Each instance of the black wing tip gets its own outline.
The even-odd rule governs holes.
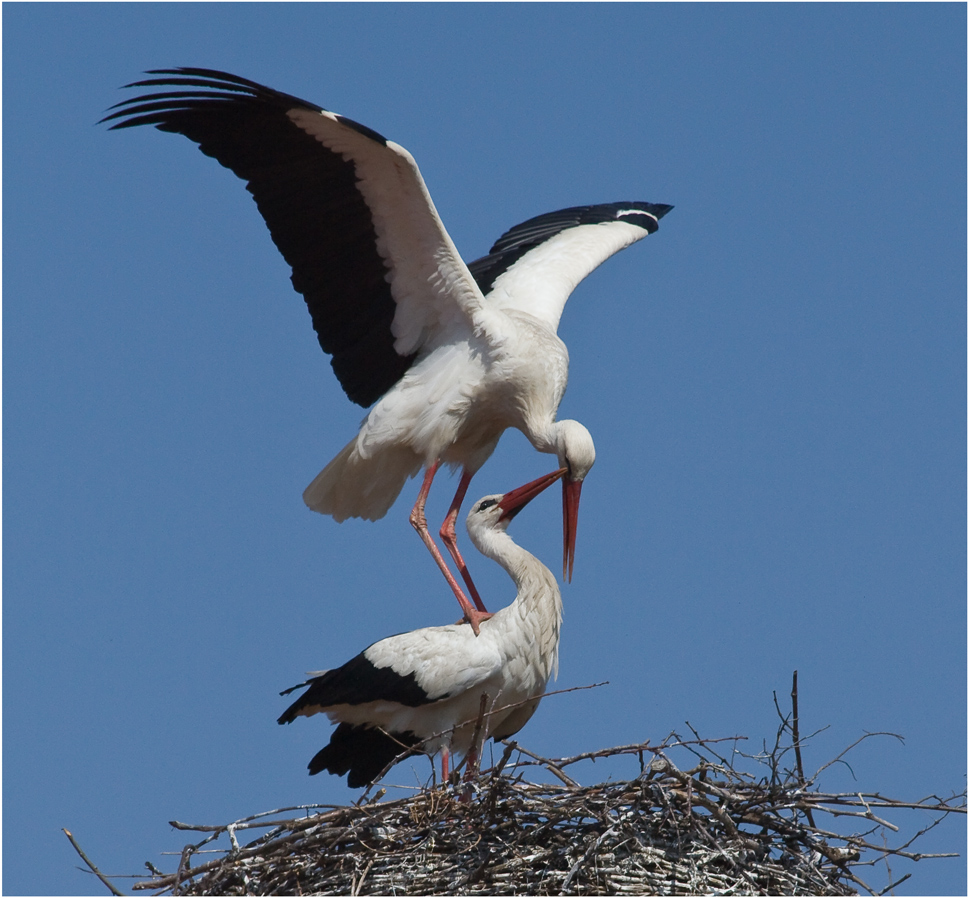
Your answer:
[[[130,117],[111,126],[111,130],[142,125],[158,125],[172,113],[210,103],[267,105],[285,108],[301,108],[316,112],[326,112],[323,108],[309,101],[274,89],[258,82],[220,70],[201,67],[177,67],[145,70],[145,75],[156,76],[124,84],[123,89],[171,87],[193,88],[194,90],[145,94],[124,100],[110,107],[111,113],[100,120],[99,124],[126,116]]]
[[[563,230],[581,225],[606,223],[625,218],[637,213],[644,213],[657,221],[672,209],[673,205],[644,201],[618,201],[570,207],[538,215],[515,225],[499,238],[489,253],[501,252],[509,246],[522,244],[533,239],[537,243]]]
[[[535,246],[565,230],[582,225],[608,223],[625,219],[649,217],[653,220],[652,224],[636,222],[651,233],[658,229],[658,221],[674,207],[668,204],[662,204],[645,201],[618,201],[612,202],[569,207],[538,215],[515,225],[500,236],[489,251],[489,256],[528,246]]]
[[[307,691],[292,703],[282,714],[277,720],[277,724],[282,725],[292,723],[306,705],[312,705],[308,700],[311,691]],[[314,678],[286,689],[280,692],[280,696],[285,696],[303,688],[308,688],[312,689],[318,678]]]
[[[209,101],[219,101],[227,104],[255,102],[308,110],[314,112],[328,112],[323,107],[293,95],[282,92],[250,79],[220,70],[201,67],[177,67],[146,70],[144,74],[158,77],[143,79],[124,85],[124,89],[168,87],[174,86],[195,88],[196,91],[152,93],[122,101],[109,109],[120,110],[102,118],[98,124],[127,115],[134,116],[111,126],[111,130],[140,125],[158,125],[165,115],[179,108]],[[345,116],[334,114],[340,122],[379,144],[387,145],[388,139],[377,131]],[[151,108],[158,111],[155,117],[137,114],[148,111],[147,104],[153,104]]]
[[[645,212],[660,218],[674,208],[671,204],[637,200],[616,201],[573,206],[538,215],[513,227],[520,228],[536,222],[574,219],[576,224],[593,224],[614,219],[619,213],[634,211]]]
[[[268,91],[276,94],[274,90],[256,81],[221,70],[204,67],[176,67],[145,70],[144,74],[162,77],[139,80],[123,87],[128,88],[166,84],[193,84],[197,86],[208,86],[196,83],[200,81],[216,83],[224,89]]]
[[[644,201],[634,201],[626,203],[603,204],[602,218],[597,221],[604,223],[612,221],[628,222],[644,229],[651,235],[659,229],[659,220],[665,216],[674,207],[670,204],[656,203]]]
[[[564,217],[570,214],[574,215],[577,220],[576,224],[597,224],[624,219],[639,213],[644,213],[658,220],[675,207],[669,204],[646,201],[618,201],[575,207],[547,214],[528,221],[535,221],[547,218]]]
[[[284,690],[279,692],[279,696],[286,696],[298,690],[311,684],[311,680],[293,686]]]
[[[298,701],[290,706],[277,720],[277,724],[281,725],[293,723],[297,715],[296,711],[300,704],[300,701]]]

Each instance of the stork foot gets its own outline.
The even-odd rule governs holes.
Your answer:
[[[480,623],[490,619],[494,614],[473,609],[469,609],[465,611],[465,616],[454,624],[461,624],[466,622],[470,624],[475,635],[479,635],[479,631]]]

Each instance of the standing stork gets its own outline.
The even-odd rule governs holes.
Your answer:
[[[424,468],[426,474],[409,518],[451,586],[475,632],[487,613],[456,544],[455,523],[473,474],[488,460],[505,428],[519,428],[538,451],[554,453],[563,469],[564,576],[571,580],[581,485],[594,459],[592,436],[579,422],[555,419],[567,382],[568,352],[556,331],[565,302],[576,285],[609,256],[655,231],[669,204],[622,202],[570,208],[532,218],[502,234],[488,255],[466,266],[443,225],[412,155],[366,126],[300,99],[237,76],[206,68],[150,70],[156,76],[127,86],[178,88],[122,100],[103,121],[117,120],[112,129],[144,125],[184,135],[246,182],[278,248],[292,269],[292,284],[306,301],[318,339],[350,401],[370,409],[358,433],[305,489],[304,500],[310,508],[340,521],[352,516],[375,520],[385,515],[407,480]],[[452,574],[428,530],[424,510],[431,483],[442,462],[463,472],[440,534],[474,599],[474,609]]]
[[[500,564],[514,580],[518,592],[515,601],[483,621],[477,638],[468,622],[425,628],[379,640],[348,662],[283,692],[309,689],[278,718],[281,724],[322,712],[338,725],[328,744],[307,765],[311,775],[325,770],[337,775],[347,774],[349,787],[361,787],[373,781],[396,757],[441,751],[442,778],[448,779],[449,753],[470,753],[484,694],[485,702],[481,739],[505,739],[520,730],[535,712],[550,676],[557,671],[562,602],[555,576],[534,556],[518,546],[505,531],[510,521],[528,502],[568,472],[563,468],[508,493],[485,497],[474,504],[467,518],[468,533],[477,549]]]

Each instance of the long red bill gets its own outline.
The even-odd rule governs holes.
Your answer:
[[[522,486],[504,494],[498,504],[502,511],[502,519],[512,518],[531,500],[563,476],[567,472],[567,468],[562,468],[532,481]]]
[[[563,519],[564,537],[563,578],[571,583],[575,554],[575,547],[580,497],[582,486],[582,481],[575,481],[565,478],[562,483],[563,489]]]

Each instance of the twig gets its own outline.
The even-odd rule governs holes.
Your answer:
[[[686,724],[690,729],[694,736],[696,744],[706,751],[710,753],[717,758],[722,766],[729,768],[731,767],[731,763],[714,749],[706,745],[713,742],[709,742],[701,738],[700,735],[690,722],[687,719]],[[697,753],[692,747],[688,747],[692,752]]]
[[[618,822],[602,833],[598,840],[590,842],[589,846],[578,860],[574,863],[563,882],[558,893],[564,894],[576,874],[580,868],[594,852],[598,850],[607,837],[611,836],[616,830],[620,823]]]
[[[520,752],[536,761],[537,764],[541,765],[563,782],[568,787],[576,788],[580,785],[564,773],[559,765],[519,746],[518,748]]]
[[[514,741],[505,741],[505,749],[497,765],[489,773],[493,782],[497,782],[498,777],[506,765],[512,754],[518,748],[518,744]]]
[[[87,865],[93,874],[97,876],[101,881],[111,892],[114,896],[124,896],[99,870],[87,856],[81,848],[69,830],[62,828],[62,830],[65,834],[78,854]]]
[[[821,772],[838,762],[843,762],[843,757],[855,747],[869,738],[877,736],[885,736],[894,737],[904,744],[904,738],[900,735],[896,733],[878,731],[880,732],[866,732],[859,738],[853,742],[833,759],[819,768],[811,778],[811,783],[815,783]]]
[[[484,729],[484,723],[490,698],[486,692],[482,692],[479,705],[479,711],[472,735],[470,747],[465,759],[465,768],[464,781],[470,781],[478,771],[480,756],[483,744],[482,734]]]
[[[798,672],[794,669],[791,695],[792,701],[792,737],[795,754],[797,770],[801,786],[807,786],[803,768],[799,730],[798,695]],[[806,811],[806,816],[812,828],[816,827],[811,809],[809,807]]]
[[[602,759],[617,755],[623,755],[631,753],[648,752],[657,754],[660,748],[651,746],[648,741],[640,744],[631,744],[579,754],[571,757],[548,759],[529,753],[539,766],[553,765],[561,769],[580,761]],[[669,749],[677,747],[683,747],[692,751],[692,744],[701,743],[694,741],[678,741],[666,745],[660,745],[664,749]],[[705,741],[702,744],[742,740],[747,740],[742,735]]]
[[[883,896],[905,881],[911,877],[911,873],[907,873],[896,881],[890,884],[879,892],[879,896]]]
[[[190,867],[190,862],[191,856],[198,848],[194,845],[185,845],[182,851],[180,861],[173,886],[172,891],[173,895],[178,895],[181,883],[185,878],[190,877],[185,874]]]
[[[899,827],[891,823],[886,820],[879,817],[872,813],[870,806],[864,799],[862,794],[858,793],[857,796],[865,808],[867,817],[888,828],[895,832],[899,831]]]
[[[375,861],[375,858],[371,858],[362,874],[360,875],[359,880],[354,879],[351,885],[351,896],[359,896],[363,883],[370,871]]]

